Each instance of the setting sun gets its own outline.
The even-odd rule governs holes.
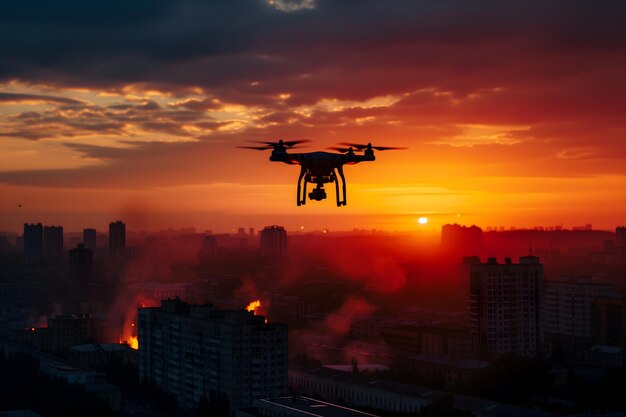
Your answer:
[[[421,225],[424,225],[428,223],[428,218],[426,217],[421,217],[418,219],[418,223]]]

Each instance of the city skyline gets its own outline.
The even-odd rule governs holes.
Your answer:
[[[110,218],[127,218],[131,229],[181,226],[212,230],[237,218],[256,226],[280,222],[291,229],[301,225],[318,229],[384,228],[388,230],[420,230],[452,223],[524,227],[591,224],[606,231],[625,223],[626,181],[623,105],[624,31],[617,3],[601,8],[589,2],[553,3],[538,8],[531,4],[490,2],[482,8],[458,3],[337,4],[324,1],[283,1],[217,4],[151,4],[145,14],[140,4],[49,6],[34,8],[6,5],[3,15],[3,67],[0,71],[0,230],[18,230],[21,223],[36,221],[64,225],[70,230],[99,225]],[[307,151],[322,150],[343,141],[407,147],[404,151],[377,154],[377,163],[346,169],[349,205],[338,209],[330,200],[295,207],[296,169],[267,163],[266,155],[235,149],[249,140],[281,139],[312,139]],[[34,36],[60,20],[50,36]],[[417,224],[418,217],[428,217],[431,226]],[[154,27],[164,28],[164,35],[154,36]]]
[[[575,417],[626,414],[623,386],[626,375],[626,34],[626,2],[483,0],[183,0],[23,1],[0,4],[0,415],[55,417],[366,417]]]

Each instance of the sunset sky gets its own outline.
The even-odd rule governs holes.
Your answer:
[[[110,220],[123,219],[132,230],[183,227],[228,231],[237,226],[256,227],[279,223],[289,228],[349,230],[354,227],[393,230],[437,230],[445,223],[524,227],[593,224],[594,228],[609,230],[626,222],[626,3],[622,1],[561,1],[229,0],[37,1],[23,0],[0,5],[0,230],[19,231],[25,221],[64,225],[68,232],[92,226],[104,231]],[[377,153],[377,161],[346,167],[348,206],[335,206],[334,187],[327,187],[329,199],[297,208],[295,187],[299,168],[268,161],[269,154],[235,148],[251,140],[281,139],[312,139],[306,150],[315,151],[345,141],[404,147],[408,150]],[[418,217],[429,217],[427,225],[418,225]]]

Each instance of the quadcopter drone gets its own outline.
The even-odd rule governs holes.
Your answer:
[[[272,150],[269,160],[275,162],[281,162],[291,165],[300,165],[301,168],[297,185],[297,206],[304,205],[306,201],[308,183],[315,184],[316,188],[308,194],[309,199],[319,201],[326,199],[327,195],[323,185],[330,183],[335,183],[337,206],[346,205],[346,183],[343,171],[343,165],[350,165],[367,161],[375,161],[374,150],[382,151],[387,150],[406,149],[406,148],[374,146],[369,142],[367,145],[341,142],[340,146],[327,148],[337,151],[338,153],[320,151],[305,153],[288,153],[288,150],[295,149],[299,144],[310,142],[309,140],[298,140],[286,141],[280,140],[276,142],[253,141],[264,145],[260,146],[237,146],[240,148],[258,150]],[[339,189],[341,180],[341,195]]]

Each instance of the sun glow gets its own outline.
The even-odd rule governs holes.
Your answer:
[[[418,222],[420,225],[424,225],[428,223],[428,218],[426,217],[420,217],[419,219],[418,217]]]

